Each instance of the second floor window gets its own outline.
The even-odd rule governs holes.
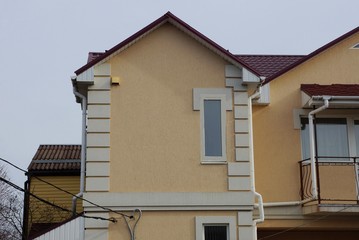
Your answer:
[[[222,157],[222,128],[221,105],[221,100],[213,99],[205,99],[203,104],[204,104],[203,108],[204,112],[203,111],[204,117],[204,145],[205,156],[210,157]]]
[[[227,161],[226,156],[226,111],[232,111],[233,106],[232,93],[230,88],[193,88],[193,109],[200,112],[200,138],[201,163],[206,164],[222,164]]]
[[[315,120],[317,155],[319,157],[319,161],[349,161],[351,157],[359,156],[359,121],[351,118],[317,118]],[[309,139],[309,127],[307,118],[302,118],[301,121],[302,126],[301,131],[302,157],[306,159],[310,158]]]
[[[202,162],[221,162],[226,161],[226,154],[225,135],[226,127],[225,129],[226,120],[225,116],[226,112],[225,107],[225,102],[223,98],[219,97],[211,96],[213,97],[205,97],[202,99],[201,114],[202,154]]]

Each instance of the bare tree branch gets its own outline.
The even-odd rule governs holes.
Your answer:
[[[23,204],[22,197],[19,192],[13,189],[8,185],[0,181],[0,194],[1,198],[0,207],[0,239],[9,239],[20,240],[22,236],[22,214]],[[7,179],[9,179],[6,173],[6,170],[4,166],[0,165],[0,177]]]

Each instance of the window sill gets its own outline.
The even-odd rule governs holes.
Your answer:
[[[224,160],[225,161],[201,161],[201,164],[204,165],[227,165],[228,163],[228,162]]]

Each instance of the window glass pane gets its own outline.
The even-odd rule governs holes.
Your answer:
[[[346,118],[334,118],[332,119],[316,119],[317,142],[317,146],[318,150],[317,156],[322,157],[339,157],[337,158],[321,158],[320,160],[324,161],[328,161],[349,160],[346,158],[338,158],[341,157],[349,157],[349,150],[347,129]],[[309,158],[309,132],[308,119],[302,121],[302,129],[301,133],[302,137],[302,152],[304,159]]]
[[[356,147],[356,156],[359,157],[359,120],[355,120],[354,123],[354,131],[355,135]]]
[[[204,100],[204,123],[205,145],[205,156],[222,156],[222,136],[221,125],[222,127],[221,118],[221,100]]]
[[[310,153],[309,146],[310,148],[309,139],[309,132],[308,119],[301,119],[301,137],[302,155],[302,160],[311,158],[310,157]]]
[[[227,226],[204,226],[205,236],[205,240],[227,240]]]

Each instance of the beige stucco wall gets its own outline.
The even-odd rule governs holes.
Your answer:
[[[121,78],[120,85],[111,87],[111,153],[110,192],[220,192],[227,191],[227,165],[200,165],[200,111],[193,111],[192,94],[193,88],[225,88],[224,73],[226,62],[190,37],[169,24],[165,24],[110,60],[111,66],[111,76]],[[227,158],[229,162],[234,161],[234,132],[233,111],[227,111]]]
[[[343,83],[341,84],[359,83],[359,50],[349,49],[355,44],[359,42],[359,35],[358,33],[334,46],[288,72],[270,83],[270,106],[257,106],[253,108],[255,162],[256,184],[257,190],[262,193],[265,202],[299,200],[300,198],[300,190],[299,169],[298,162],[301,158],[300,130],[294,129],[293,108],[301,109],[301,97],[300,84],[326,84]],[[337,178],[338,184],[343,184],[345,179]]]
[[[142,218],[140,219],[136,228],[136,239],[178,239],[195,240],[196,233],[195,224],[195,216],[227,216],[237,217],[236,212],[227,212],[223,211],[211,212],[197,212],[185,211],[175,212],[167,211],[165,212],[144,212]],[[110,224],[109,231],[109,239],[122,239],[127,240],[130,236],[127,226],[123,218],[119,218],[117,223]],[[135,221],[129,221],[132,226]],[[118,215],[113,216],[118,218]]]

